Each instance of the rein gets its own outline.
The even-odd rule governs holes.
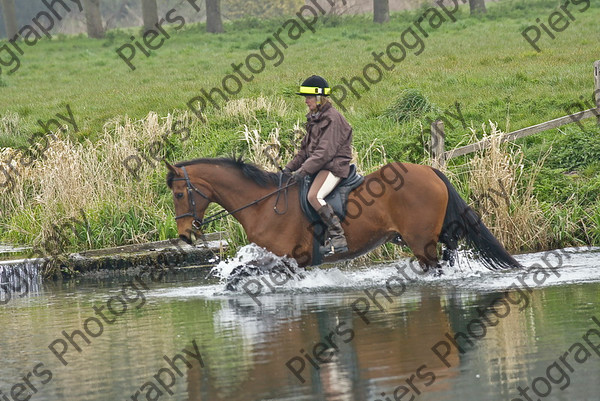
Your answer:
[[[192,225],[195,229],[199,230],[204,226],[214,221],[216,221],[252,206],[276,194],[277,194],[277,197],[274,209],[277,214],[286,214],[288,205],[287,189],[297,183],[290,178],[284,186],[283,184],[283,174],[280,174],[279,181],[279,186],[277,190],[273,191],[250,203],[229,212],[225,210],[222,210],[210,216],[200,220],[196,214],[196,205],[193,196],[193,192],[195,192],[210,202],[212,202],[208,196],[191,183],[187,172],[184,165],[181,168],[184,174],[184,178],[174,178],[173,181],[186,181],[190,211],[184,214],[176,216],[174,220],[190,216],[194,218]],[[287,209],[283,212],[278,211],[277,206],[281,193],[284,189],[285,204]]]

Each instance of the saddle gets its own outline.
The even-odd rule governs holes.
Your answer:
[[[323,244],[325,238],[326,228],[317,213],[308,201],[307,197],[309,189],[314,179],[314,176],[307,176],[299,182],[299,194],[301,209],[311,224],[314,232],[313,239],[313,265],[317,265],[322,263],[322,256],[319,251],[319,246]],[[341,181],[336,187],[325,199],[325,200],[332,208],[342,222],[347,214],[347,204],[348,196],[351,191],[363,183],[364,177],[356,173],[356,165],[351,165],[349,176]]]

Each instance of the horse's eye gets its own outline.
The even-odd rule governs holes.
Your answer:
[[[182,193],[178,193],[175,195],[177,199],[179,199],[183,198],[184,194]]]

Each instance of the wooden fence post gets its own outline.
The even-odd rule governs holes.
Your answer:
[[[445,157],[444,153],[445,143],[444,145],[445,139],[444,124],[442,120],[437,120],[431,123],[431,152],[433,160],[433,167],[438,168],[445,166]]]
[[[594,79],[595,83],[594,90],[596,109],[596,111],[600,114],[600,60],[599,61],[595,61],[594,66]],[[600,125],[600,115],[599,115],[598,114],[597,121],[598,125]]]

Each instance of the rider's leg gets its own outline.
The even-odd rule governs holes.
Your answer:
[[[327,203],[323,199],[329,195],[341,180],[329,171],[325,170],[321,170],[316,176],[309,190],[307,197],[309,202],[313,208],[317,211]]]
[[[326,242],[326,246],[321,248],[321,252],[325,254],[343,253],[348,251],[347,243],[341,223],[339,219],[331,207],[323,200],[335,187],[339,182],[341,178],[335,177],[330,171],[320,171],[317,175],[309,191],[308,200],[319,215],[321,219],[326,225],[328,229],[330,240]]]

